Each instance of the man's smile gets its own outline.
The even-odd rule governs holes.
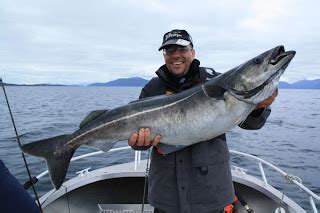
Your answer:
[[[184,63],[185,62],[179,61],[177,62],[172,62],[173,65],[180,65]]]

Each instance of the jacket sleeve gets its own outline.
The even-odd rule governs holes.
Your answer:
[[[146,85],[141,91],[140,96],[139,94],[139,99],[145,98],[148,97],[148,92],[147,94]]]
[[[271,112],[271,108],[270,107],[266,107],[268,108],[259,109],[252,111],[246,119],[245,121],[238,125],[241,127],[241,128],[249,130],[255,130],[259,129],[264,126],[265,123],[267,119]]]

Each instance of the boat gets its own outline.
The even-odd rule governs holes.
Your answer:
[[[88,212],[113,213],[153,212],[153,207],[147,201],[147,190],[144,191],[145,182],[148,171],[149,159],[141,160],[141,151],[135,151],[135,161],[105,167],[91,171],[89,167],[77,172],[77,176],[65,181],[58,190],[52,189],[40,198],[40,203],[44,213],[62,212],[71,213],[69,212],[86,213]],[[249,173],[249,171],[237,165],[232,165],[231,172],[236,193],[241,195],[241,205],[238,205],[238,212],[250,212],[267,213],[306,212],[308,211],[298,204],[285,194],[284,190],[278,189],[270,184],[267,178],[266,171],[266,167],[278,173],[289,183],[297,186],[303,194],[309,200],[311,211],[317,213],[316,202],[319,203],[320,197],[302,184],[302,181],[298,177],[288,174],[274,165],[256,156],[233,150],[229,150],[231,155],[241,159],[241,163],[245,159],[255,162],[260,173],[260,178]],[[96,151],[72,158],[71,162],[74,161],[105,153],[101,151]],[[128,146],[111,149],[109,152],[116,152],[132,148]],[[38,180],[48,174],[48,171],[44,171],[36,177]]]

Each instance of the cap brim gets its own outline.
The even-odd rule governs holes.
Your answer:
[[[164,47],[171,45],[187,46],[192,42],[182,39],[172,39],[162,44],[162,46],[157,50],[161,51],[160,50],[164,49]]]

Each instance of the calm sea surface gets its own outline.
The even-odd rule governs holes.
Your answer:
[[[262,129],[253,131],[243,130],[238,127],[227,133],[229,148],[255,155],[276,165],[288,173],[300,177],[305,185],[320,196],[320,90],[288,90],[282,89],[272,108],[272,112],[266,124]],[[137,99],[141,89],[140,87],[11,87],[7,86],[6,89],[20,139],[23,144],[36,140],[72,132],[77,129],[81,120],[92,110],[113,108]],[[28,178],[26,170],[16,141],[13,127],[9,115],[2,89],[0,95],[0,157],[15,177],[23,184]],[[134,151],[128,150],[115,153],[108,153],[71,163],[68,173],[67,178],[74,176],[76,171],[89,167],[93,169],[124,162],[132,161],[134,157]],[[308,202],[297,188],[289,185],[276,173],[266,168],[266,175],[269,182],[289,193],[292,198],[305,208],[310,209]],[[36,176],[47,169],[44,159],[28,156],[27,159],[32,175]],[[252,169],[251,174],[256,175],[258,171],[256,163],[234,156],[231,161],[247,169]],[[36,186],[38,194],[42,195],[52,187],[48,176],[39,181]],[[74,156],[96,150],[87,147],[79,147]],[[125,146],[127,142],[120,142],[116,146]],[[146,158],[146,152],[142,156]]]

